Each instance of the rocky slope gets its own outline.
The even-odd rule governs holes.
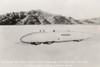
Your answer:
[[[84,24],[91,24],[100,25],[100,17],[96,17],[98,18],[86,19],[84,19],[78,20]]]
[[[60,15],[56,15],[52,14],[39,10],[30,10],[32,11],[24,12],[26,11],[16,12],[8,13],[4,15],[0,15],[0,25],[42,25],[57,24],[65,24],[69,25],[74,24],[83,24],[78,20],[74,19],[71,17],[67,17]]]

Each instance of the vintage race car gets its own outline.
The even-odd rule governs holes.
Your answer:
[[[57,32],[53,31],[55,32],[36,32],[30,33],[25,35],[20,38],[20,41],[24,43],[28,43],[36,45],[38,45],[42,43],[43,44],[50,44],[62,42],[67,42],[71,41],[75,42],[79,42],[83,40],[88,39],[94,36],[83,32],[80,32],[71,31],[63,32]]]

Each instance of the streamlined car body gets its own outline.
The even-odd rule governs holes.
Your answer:
[[[20,38],[21,42],[26,43],[35,44],[33,45],[38,45],[42,43],[45,44],[49,44],[61,42],[69,42],[70,41],[79,42],[83,40],[88,39],[92,37],[92,35],[84,33],[85,32],[76,32],[72,31],[62,32],[57,32],[53,31],[55,32],[36,32],[30,33],[25,35]]]

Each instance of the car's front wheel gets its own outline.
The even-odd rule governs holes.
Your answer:
[[[39,42],[31,42],[32,45],[38,45],[42,43]]]
[[[48,44],[49,45],[54,43],[54,41],[46,41],[48,42],[44,42],[44,44]]]

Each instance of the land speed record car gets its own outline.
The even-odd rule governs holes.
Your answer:
[[[57,32],[53,31],[55,32],[36,32],[30,33],[25,35],[20,38],[20,41],[24,43],[27,43],[35,45],[44,44],[50,44],[62,42],[67,42],[71,41],[75,42],[79,42],[83,40],[88,39],[94,36],[83,32],[80,32],[71,31],[63,32]]]

